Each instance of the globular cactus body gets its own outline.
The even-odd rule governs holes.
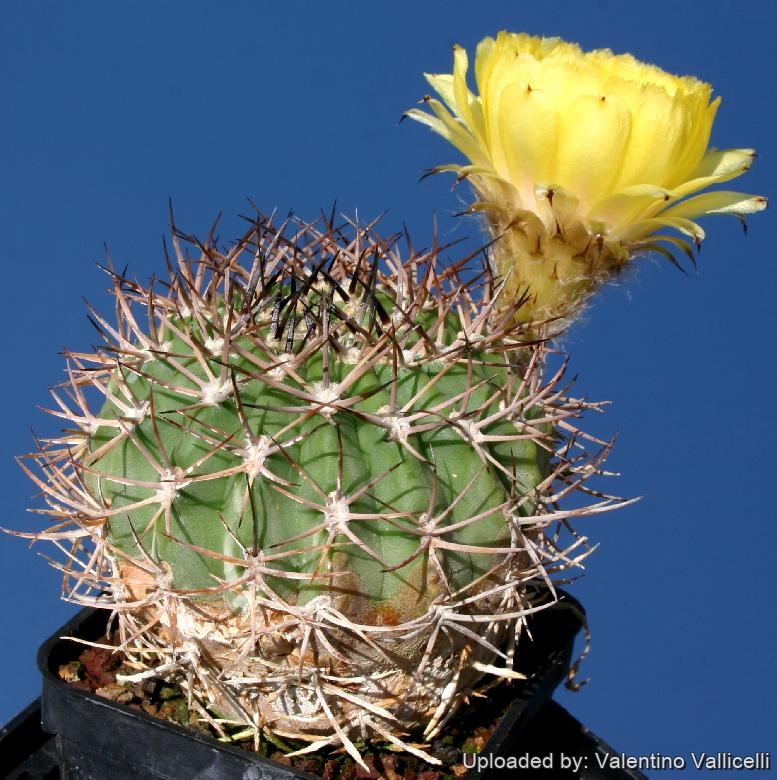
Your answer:
[[[557,376],[543,383],[545,347],[528,342],[510,307],[500,307],[498,289],[487,270],[466,282],[456,268],[440,269],[436,251],[403,259],[369,227],[287,224],[278,228],[260,218],[232,250],[222,254],[209,241],[194,260],[185,258],[175,234],[178,264],[165,288],[147,289],[113,274],[118,323],[93,315],[108,345],[92,355],[70,353],[69,380],[56,395],[59,413],[78,429],[42,443],[28,471],[42,488],[55,524],[37,537],[54,539],[67,553],[68,595],[81,602],[108,588],[96,601],[117,610],[123,647],[144,669],[180,678],[204,708],[261,733],[353,748],[353,739],[378,737],[415,751],[406,734],[435,735],[456,707],[484,679],[515,676],[510,660],[526,614],[537,606],[538,581],[552,594],[551,577],[577,563],[587,550],[583,539],[564,533],[569,516],[612,507],[613,498],[561,513],[554,502],[596,472],[606,447],[593,457],[575,449],[579,436],[570,422],[586,404],[565,397]]]

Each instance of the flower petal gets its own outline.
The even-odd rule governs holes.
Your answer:
[[[725,182],[741,175],[749,170],[755,156],[755,151],[751,149],[733,149],[729,150],[709,150],[692,174],[692,178],[688,181],[673,188],[675,197],[681,197],[709,186]]]
[[[611,234],[616,236],[634,223],[654,215],[670,200],[673,195],[671,191],[651,185],[634,185],[613,193],[602,199],[590,208],[589,220],[600,222],[608,226]]]
[[[500,96],[500,110],[496,112],[498,136],[506,165],[505,178],[514,183],[523,196],[523,204],[529,207],[534,196],[534,185],[556,183],[558,179],[556,172],[556,153],[558,148],[559,116],[553,105],[542,92],[529,89],[518,83],[505,85]]]
[[[589,207],[600,198],[600,194],[610,191],[611,185],[624,163],[624,152],[632,130],[629,108],[616,96],[581,95],[571,103],[561,117],[557,163],[554,179],[566,189],[575,193],[585,207]]]
[[[482,142],[484,138],[482,116],[479,111],[473,111],[473,104],[476,100],[467,86],[466,81],[466,75],[468,68],[468,57],[465,49],[460,46],[455,45],[454,52],[453,89],[458,113],[473,135]]]
[[[706,234],[701,226],[689,219],[678,216],[661,216],[644,220],[634,225],[631,229],[636,236],[647,237],[652,233],[663,228],[667,227],[675,229],[689,236],[698,244],[705,238]]]
[[[755,213],[766,208],[767,204],[766,198],[733,191],[715,191],[702,194],[673,205],[660,213],[659,218],[692,218],[715,213],[728,213],[741,215]]]
[[[426,103],[434,112],[435,116],[431,116],[427,113],[419,109],[410,109],[405,112],[405,116],[416,120],[429,127],[447,140],[464,154],[471,162],[486,167],[490,167],[490,162],[482,147],[472,136],[464,125],[449,113],[441,103],[433,98],[427,98]]]
[[[424,74],[427,81],[433,89],[437,92],[453,113],[456,116],[461,117],[457,109],[455,96],[453,86],[453,76],[450,74]]]

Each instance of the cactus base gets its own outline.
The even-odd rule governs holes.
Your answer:
[[[300,767],[325,766],[327,756],[299,757],[294,765],[277,763],[265,757],[173,723],[156,718],[61,680],[61,669],[70,665],[84,653],[84,641],[104,645],[110,620],[109,610],[84,609],[42,645],[38,659],[43,679],[42,717],[44,728],[58,736],[62,777],[77,766],[80,778],[135,778],[141,776],[176,779],[183,776],[224,777],[310,778],[317,776]],[[480,752],[508,756],[520,735],[567,674],[574,641],[585,617],[579,604],[565,593],[559,602],[531,618],[529,627],[538,639],[523,646],[519,662],[529,673],[529,680],[515,683],[494,696],[490,705],[507,707],[501,722]],[[486,725],[491,707],[476,706],[462,709],[456,721],[469,719],[472,727]],[[453,764],[461,764],[460,744],[456,750],[447,749],[447,759]],[[416,758],[390,751],[391,760],[418,762]],[[435,767],[422,762],[412,766],[430,771]],[[352,761],[341,753],[338,761]]]

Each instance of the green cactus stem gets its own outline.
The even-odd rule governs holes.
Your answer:
[[[511,668],[514,648],[524,637],[524,618],[589,551],[585,539],[571,532],[570,519],[615,507],[619,499],[596,494],[592,504],[561,510],[556,504],[600,471],[608,445],[578,432],[573,422],[590,404],[568,397],[561,368],[551,372],[547,345],[531,341],[512,308],[500,305],[499,286],[480,254],[443,267],[439,248],[402,257],[396,242],[382,239],[372,226],[324,219],[309,224],[258,217],[228,252],[173,231],[174,259],[168,258],[169,279],[146,288],[111,271],[116,321],[91,313],[106,344],[92,354],[68,353],[68,380],[54,391],[55,413],[69,425],[61,437],[45,440],[21,464],[42,491],[51,525],[33,537],[51,540],[63,551],[67,598],[116,610],[122,646],[143,674],[179,680],[204,709],[255,734],[309,742],[308,749],[341,744],[359,760],[354,740],[381,739],[429,758],[413,741],[433,738],[472,690],[520,674]]]

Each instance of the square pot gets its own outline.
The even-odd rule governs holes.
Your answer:
[[[38,663],[43,679],[41,713],[43,729],[55,735],[62,778],[128,780],[141,778],[172,780],[183,778],[238,778],[242,780],[291,780],[295,778],[315,780],[314,776],[186,728],[114,702],[60,680],[57,672],[61,666],[77,659],[84,645],[66,639],[72,637],[99,642],[105,634],[110,611],[87,608],[80,612],[40,647]],[[563,594],[560,602],[529,617],[531,636],[520,644],[515,667],[527,675],[528,680],[511,683],[509,688],[515,697],[481,753],[495,758],[515,756],[520,747],[521,735],[537,712],[548,703],[555,689],[567,674],[575,638],[584,620],[582,607],[570,596]],[[474,767],[466,774],[467,780],[494,776],[492,767]]]

